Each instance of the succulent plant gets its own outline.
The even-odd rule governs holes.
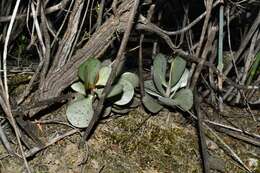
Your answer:
[[[159,112],[163,108],[163,104],[174,108],[178,107],[184,111],[187,111],[192,108],[193,102],[193,94],[191,90],[183,87],[187,86],[188,75],[189,77],[189,71],[186,67],[186,61],[178,56],[174,58],[169,63],[165,55],[160,53],[155,56],[153,63],[152,70],[152,80],[148,80],[144,81],[145,91],[145,95],[142,101],[144,105],[150,112],[155,113]],[[168,72],[168,64],[170,64],[170,68]],[[166,74],[170,74],[168,78]]]
[[[80,128],[86,128],[89,124],[94,114],[93,105],[94,101],[99,97],[100,97],[107,82],[110,75],[112,69],[111,65],[103,65],[98,59],[90,58],[80,65],[78,74],[80,81],[77,82],[71,85],[71,88],[78,93],[75,99],[69,103],[66,113],[68,121],[74,126]],[[107,99],[112,98],[114,105],[121,106],[128,104],[131,102],[134,96],[134,89],[138,86],[139,82],[138,76],[136,74],[129,72],[124,72],[119,78],[112,86],[110,93],[108,93]],[[111,110],[110,108],[106,110]]]

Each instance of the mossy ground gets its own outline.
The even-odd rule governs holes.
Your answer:
[[[57,142],[53,145],[39,153],[28,162],[35,173],[94,173],[98,172],[113,173],[133,173],[137,172],[148,173],[201,173],[202,171],[197,132],[195,123],[184,118],[184,115],[166,109],[156,115],[148,115],[142,108],[138,108],[125,115],[119,115],[115,114],[108,118],[101,120],[99,124],[84,149],[79,149],[78,144],[81,138],[79,134],[75,134]],[[241,109],[225,107],[225,112],[220,115],[209,107],[204,106],[204,113],[206,109],[208,119],[225,124],[230,121],[236,126],[243,127],[253,133],[259,134],[259,124],[253,120],[246,109]],[[245,163],[250,164],[247,160],[254,159],[259,163],[251,167],[256,173],[260,173],[260,165],[259,161],[260,149],[225,135],[218,133],[223,140],[238,154]],[[213,138],[207,140],[210,154],[217,158],[215,163],[223,173],[242,173],[246,172],[237,165],[217,143]],[[0,145],[0,172],[11,173],[24,172],[23,161],[12,157],[6,157],[6,150]],[[59,135],[71,130],[71,127],[64,125],[53,123],[48,124],[41,124],[42,130],[40,135],[45,141]],[[67,122],[65,114],[66,108],[66,104],[63,107],[41,118],[41,120],[48,120],[58,122]],[[24,89],[26,85],[21,85],[12,92],[18,96]],[[13,147],[20,152],[11,133],[8,134],[9,140],[14,142]],[[28,80],[28,76],[25,76],[21,79],[11,80],[20,83]],[[254,112],[255,118],[260,118],[259,111]]]
[[[201,173],[202,171],[196,128],[179,113],[170,112],[166,110],[157,115],[152,116],[147,114],[140,107],[126,115],[122,116],[116,115],[101,121],[88,143],[85,149],[78,149],[79,135],[74,135],[58,142],[38,154],[29,162],[34,172],[42,173],[46,172],[55,173],[71,173],[84,172],[129,173],[136,172],[155,173],[159,172],[166,173],[170,172],[179,173]],[[223,138],[245,162],[249,158],[259,158],[259,148],[257,148],[226,136],[222,136]],[[210,150],[210,153],[224,161],[223,169],[228,173],[241,173],[245,172],[237,166],[237,164],[218,147]],[[22,161],[9,157],[1,159],[1,171],[11,173],[22,172]],[[70,129],[69,127],[63,125],[53,124],[42,124],[43,133],[51,138],[56,135],[61,134]],[[55,119],[59,121],[65,121],[65,113],[66,106],[46,116],[47,119]],[[2,147],[0,153],[2,155],[6,152]],[[259,172],[259,165],[256,171]]]

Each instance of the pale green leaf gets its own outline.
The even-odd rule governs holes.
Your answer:
[[[126,72],[122,74],[120,78],[122,79],[130,82],[134,88],[138,87],[139,85],[139,79],[137,75],[133,73],[129,72]]]
[[[95,87],[95,83],[97,82],[98,78],[98,74],[101,64],[101,63],[98,59],[94,58],[88,58],[84,63],[80,65],[79,70],[79,77],[84,83],[86,89],[91,89]]]
[[[84,84],[81,82],[77,82],[73,84],[72,83],[71,87],[73,90],[81,94],[86,95],[86,92]]]
[[[129,103],[132,99],[134,95],[134,88],[132,84],[128,81],[124,80],[120,80],[120,84],[124,85],[123,86],[123,93],[120,99],[121,100],[116,101],[115,104],[118,105],[125,105]]]
[[[165,55],[158,53],[160,54],[157,54],[153,62],[153,77],[154,83],[156,87],[161,94],[165,94],[165,88],[164,90],[163,85],[166,85],[166,81],[165,79],[166,75],[167,61],[167,57],[166,59]]]
[[[189,89],[182,89],[176,93],[173,98],[173,99],[177,106],[178,106],[184,110],[185,111],[187,111],[191,109],[193,105],[193,94],[191,90]]]
[[[142,100],[142,102],[146,109],[153,113],[158,113],[163,107],[163,106],[159,104],[156,100],[147,94],[146,93]]]
[[[117,84],[113,86],[112,86],[111,90],[107,96],[107,98],[110,98],[120,94],[123,92],[123,85],[119,83]]]
[[[177,105],[177,103],[175,102],[176,101],[168,97],[160,97],[162,96],[158,97],[158,100],[164,105],[169,106],[173,108],[175,108]]]
[[[92,105],[92,100],[93,96],[90,96],[81,100],[78,100],[69,104],[67,109],[66,112],[67,118],[70,123],[74,126],[80,128],[87,128],[92,118],[94,113]]]
[[[171,64],[170,77],[170,82],[169,80],[170,87],[172,87],[177,84],[177,83],[180,79],[183,74],[184,71],[186,66],[186,61],[180,57],[177,56],[172,62]]]
[[[123,85],[118,83],[118,84],[115,85],[111,87],[111,90],[107,96],[107,98],[110,98],[120,94],[123,92]],[[98,97],[100,97],[104,89],[105,88],[98,88],[100,89],[96,89],[95,92],[96,93]]]
[[[171,92],[175,92],[179,89],[184,87],[187,86],[188,79],[189,75],[189,70],[187,69],[186,68],[183,74],[180,79],[174,87],[172,87]]]
[[[147,80],[145,81],[144,82],[144,88],[147,89],[148,89],[159,94],[155,86],[153,81],[151,80]]]
[[[106,66],[102,67],[99,71],[99,76],[98,80],[96,84],[98,86],[105,86],[107,82],[109,77],[112,70],[113,69],[109,66]]]
[[[145,82],[144,80],[144,85],[145,91],[151,95],[156,96],[157,97],[162,95],[162,94],[158,92],[152,80],[146,80]]]

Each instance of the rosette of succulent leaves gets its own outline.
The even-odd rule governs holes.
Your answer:
[[[80,128],[87,128],[94,114],[93,106],[101,95],[107,82],[111,72],[112,68],[112,64],[110,63],[106,65],[101,63],[99,59],[93,58],[89,58],[79,67],[78,74],[80,81],[77,82],[71,85],[72,89],[77,92],[76,98],[70,102],[67,108],[66,113],[68,121],[74,126]],[[122,106],[127,105],[131,107],[133,100],[135,89],[139,84],[139,80],[137,75],[133,73],[129,72],[125,72],[115,80],[111,88],[111,90],[108,94],[106,98],[106,105],[103,111],[109,114],[115,105],[118,109]]]
[[[173,58],[168,61],[165,55],[159,53],[154,57],[152,69],[151,68],[152,76],[152,80],[148,80],[144,81],[145,95],[142,100],[144,105],[150,112],[155,113],[159,112],[163,107],[163,106],[167,106],[175,108],[177,107],[184,111],[187,111],[191,109],[193,104],[193,94],[190,89],[186,88],[189,75],[189,71],[186,67],[186,61],[178,56]]]

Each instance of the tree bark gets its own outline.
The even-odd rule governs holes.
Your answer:
[[[77,50],[76,52],[66,64],[58,70],[49,72],[46,78],[45,82],[43,82],[43,86],[40,86],[41,90],[38,90],[34,100],[39,101],[50,99],[56,97],[60,95],[62,91],[78,79],[78,69],[81,63],[82,63],[86,60],[91,57],[99,58],[107,49],[115,38],[117,33],[123,33],[126,28],[126,22],[128,21],[130,10],[133,4],[134,0],[126,0],[118,7],[117,14],[120,16],[115,16],[113,15],[93,34],[89,40],[82,48]],[[30,117],[41,110],[46,106],[34,109],[29,111],[28,113]]]

